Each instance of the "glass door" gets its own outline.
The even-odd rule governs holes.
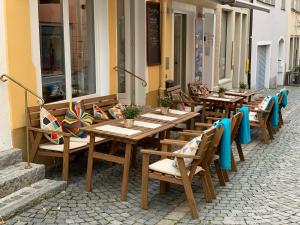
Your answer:
[[[117,66],[120,68],[117,73],[118,83],[118,96],[120,101],[124,104],[129,104],[133,103],[131,100],[132,91],[131,90],[131,75],[122,70],[123,69],[133,72],[132,69],[133,68],[132,63],[132,40],[131,42],[132,34],[132,26],[131,22],[132,18],[131,7],[132,6],[131,1],[125,0],[117,0]]]

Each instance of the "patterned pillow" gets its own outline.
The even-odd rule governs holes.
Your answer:
[[[270,102],[272,98],[272,96],[267,96],[267,98],[266,96],[260,104],[259,104],[258,108],[262,110],[266,110],[269,106]]]
[[[76,136],[83,138],[87,137],[87,134],[79,128],[90,125],[93,123],[93,118],[91,114],[85,113],[81,107],[80,103],[74,103],[70,102],[69,108],[66,115],[65,114],[65,118],[63,121],[63,128],[67,130]]]
[[[192,86],[191,84],[191,88],[190,86],[192,94],[197,95],[205,95],[209,94],[209,90],[205,85],[201,84],[193,84]]]
[[[125,106],[120,103],[116,105],[108,110],[111,116],[115,119],[119,119],[123,118],[123,115],[122,110],[126,109],[125,108]]]
[[[46,110],[45,108],[41,107],[40,114],[40,125],[42,129],[53,131],[58,131],[62,132],[62,125],[60,121]],[[44,135],[51,143],[58,144],[63,144],[64,142],[63,136],[62,135],[54,134],[44,134]]]
[[[99,119],[109,119],[109,117],[107,115],[101,108],[94,104],[93,107],[93,112],[94,118]]]
[[[175,152],[179,154],[191,155],[195,156],[196,152],[197,154],[198,147],[201,141],[202,137],[202,135],[199,136],[194,138],[179,150]],[[188,168],[190,167],[193,160],[193,158],[184,158],[184,163],[186,168]],[[174,160],[173,166],[179,168],[178,162],[176,157]]]

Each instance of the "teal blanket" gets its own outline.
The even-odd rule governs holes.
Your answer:
[[[280,92],[282,95],[283,93],[283,97],[282,101],[281,106],[285,108],[287,106],[288,102],[288,97],[287,99],[288,93],[289,92],[285,89],[281,89]]]
[[[275,95],[272,97],[274,101],[274,105],[271,113],[272,118],[271,119],[272,123],[272,127],[274,128],[278,128],[279,120],[279,106],[278,97],[279,96]]]
[[[230,119],[226,118],[225,118],[220,121],[215,123],[214,126],[217,128],[223,126],[224,130],[221,140],[220,149],[220,165],[221,169],[226,170],[230,170],[231,168],[231,123]]]
[[[243,116],[239,129],[238,138],[238,143],[241,144],[246,144],[250,143],[251,139],[250,126],[249,112],[249,108],[245,106],[241,108],[240,107],[240,112],[242,112]]]

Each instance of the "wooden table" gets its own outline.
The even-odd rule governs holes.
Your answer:
[[[127,191],[129,172],[131,161],[131,154],[132,148],[137,149],[137,146],[140,141],[148,137],[150,137],[156,134],[164,134],[159,136],[164,139],[165,132],[172,128],[177,124],[183,122],[189,121],[199,114],[194,112],[188,112],[184,114],[180,115],[172,113],[173,111],[167,115],[161,115],[159,111],[152,110],[144,113],[138,118],[137,117],[135,125],[131,128],[124,128],[124,119],[113,120],[83,128],[81,129],[89,133],[90,137],[86,183],[86,191],[89,192],[91,191],[91,184],[93,165],[93,159],[100,159],[114,163],[123,164],[123,173],[121,189],[121,199],[122,201],[126,200],[127,196]],[[125,157],[102,153],[94,151],[95,139],[96,136],[106,138],[118,143],[125,143]],[[143,123],[145,122],[151,124],[157,124],[160,126],[150,128],[142,126],[138,123]],[[165,116],[169,118],[175,118],[170,121],[159,119],[159,116]],[[150,117],[156,117],[154,118],[148,118]]]
[[[226,95],[222,98],[219,97],[217,93],[211,93],[205,96],[201,96],[197,97],[203,102],[203,105],[201,115],[201,122],[205,122],[205,117],[207,113],[207,107],[210,105],[216,105],[224,108],[227,116],[230,117],[230,110],[237,108],[239,104],[243,103],[243,97],[239,96]]]
[[[246,90],[245,92],[241,92],[238,90],[229,90],[224,93],[227,95],[229,95],[243,97],[247,102],[251,102],[252,95],[253,97],[256,93],[256,91],[252,90]]]

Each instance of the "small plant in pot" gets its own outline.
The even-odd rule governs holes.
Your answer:
[[[222,87],[220,87],[218,91],[219,96],[220,98],[224,98],[225,94],[226,90],[227,92],[226,88]]]
[[[160,98],[161,114],[165,115],[169,113],[169,109],[172,105],[173,103],[171,99],[166,97],[162,98]]]
[[[244,83],[240,83],[240,88],[239,89],[241,90],[238,90],[242,93],[245,92],[245,91],[247,87],[248,86]]]
[[[135,105],[129,105],[131,106],[127,106],[124,110],[123,108],[122,113],[123,115],[125,120],[124,121],[124,126],[128,128],[133,127],[134,125],[134,119],[139,115],[141,111],[140,107],[139,107]]]

